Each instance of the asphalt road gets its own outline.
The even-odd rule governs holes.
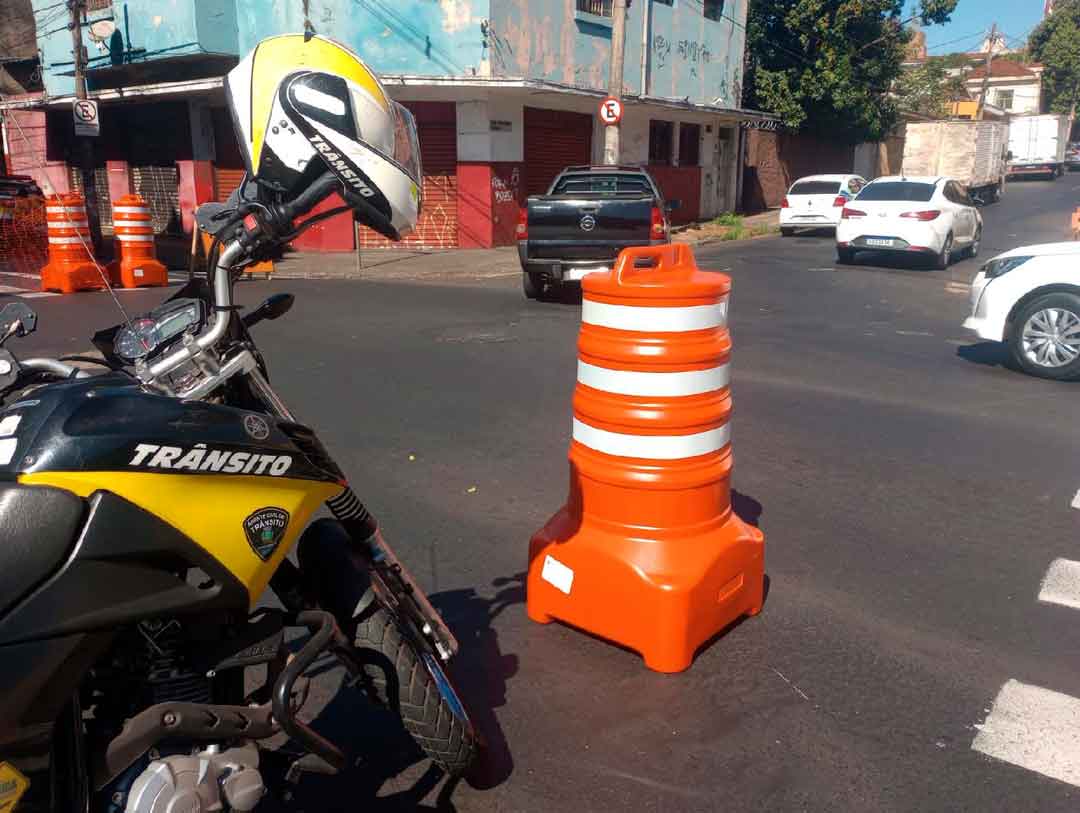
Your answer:
[[[292,314],[257,329],[280,393],[322,436],[462,642],[457,678],[490,747],[479,775],[450,789],[399,748],[384,746],[332,669],[319,675],[315,724],[344,737],[363,759],[348,776],[304,780],[299,804],[307,810],[359,811],[379,807],[507,811],[862,810],[1076,810],[1079,793],[1074,785],[972,750],[978,730],[1009,680],[1080,698],[1080,611],[1036,600],[1052,561],[1076,558],[1079,512],[1069,507],[1080,481],[1075,385],[1040,381],[1005,368],[997,346],[973,342],[960,327],[977,261],[965,260],[942,273],[903,263],[835,267],[831,237],[815,235],[702,248],[699,263],[731,274],[736,509],[765,532],[769,592],[764,611],[710,644],[686,673],[660,676],[645,669],[639,656],[558,625],[538,626],[525,618],[523,582],[528,540],[567,497],[567,452],[578,304],[527,302],[515,277],[474,284],[428,285],[330,281],[251,283],[239,288],[247,303],[278,289],[298,294]],[[983,256],[1024,243],[1063,239],[1068,213],[1080,200],[1080,174],[1055,183],[1015,183],[1002,203],[987,209]],[[111,323],[111,302],[101,294],[37,300],[42,329],[23,346],[49,352],[81,349],[92,327]],[[1015,725],[1035,753],[1053,737],[1039,708],[1026,708]],[[1080,765],[1080,728],[1058,756]],[[156,293],[121,294],[133,310],[149,306]]]

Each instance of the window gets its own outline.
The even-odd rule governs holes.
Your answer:
[[[604,194],[652,194],[652,190],[644,176],[631,174],[580,174],[561,177],[551,194],[574,194],[581,193]]]
[[[789,191],[788,195],[837,195],[840,190],[838,181],[814,181],[808,180],[796,182]]]
[[[701,129],[700,125],[683,123],[680,127],[679,144],[679,166],[698,166],[700,162],[700,145]]]
[[[597,16],[612,17],[612,0],[576,0],[576,11],[591,14]]]
[[[1012,110],[1014,95],[1014,90],[997,90],[995,93],[995,104],[996,106],[1005,110]]]
[[[653,3],[658,4],[670,6],[674,6],[674,0],[652,0]]]
[[[935,191],[935,185],[927,183],[892,181],[886,182],[871,182],[859,194],[857,200],[862,201],[893,201],[926,202],[930,201]]]
[[[112,5],[112,0],[88,0],[86,10],[91,12],[96,11],[100,11],[110,9]]]
[[[703,0],[703,12],[705,19],[720,21],[724,16],[724,0]]]
[[[853,178],[848,180],[847,187],[848,191],[852,196],[857,195],[866,184],[861,178]]]
[[[673,141],[673,122],[650,120],[649,131],[649,164],[671,165]]]

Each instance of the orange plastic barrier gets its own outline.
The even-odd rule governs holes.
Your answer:
[[[584,277],[577,385],[573,397],[573,438],[569,449],[570,483],[568,502],[530,541],[527,589],[527,615],[541,624],[557,619],[641,652],[649,668],[666,673],[687,669],[697,649],[734,620],[762,609],[764,579],[764,536],[733,514],[730,499],[731,474],[728,305],[729,277],[698,270],[688,245],[667,245],[623,250],[613,271]],[[650,259],[655,267],[635,268],[638,259]]]
[[[92,259],[89,250],[91,242],[83,196],[78,194],[63,194],[46,197],[46,220],[49,248],[49,261],[41,270],[41,290],[46,291],[56,291],[70,293],[81,290],[94,290],[104,288],[103,270]]]
[[[144,199],[135,193],[119,197],[112,205],[114,233],[117,243],[117,257],[108,267],[112,282],[127,288],[146,286],[165,286],[168,282],[167,268],[155,258],[154,230],[150,208]]]
[[[1074,240],[1080,239],[1080,208],[1078,208],[1072,213],[1071,224],[1071,229]]]

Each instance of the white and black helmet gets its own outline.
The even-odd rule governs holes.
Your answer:
[[[409,110],[390,99],[376,76],[353,51],[325,37],[290,34],[263,39],[226,77],[226,92],[249,175],[266,189],[294,198],[328,170],[342,182],[342,196],[353,209],[357,219],[390,238],[399,240],[415,227],[421,208],[421,166],[415,122]]]

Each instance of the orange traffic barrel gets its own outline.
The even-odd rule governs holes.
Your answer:
[[[665,673],[687,669],[697,649],[740,616],[759,613],[764,597],[764,536],[757,528],[747,525],[732,511],[730,493],[731,470],[729,362],[732,347],[726,319],[731,280],[725,275],[698,270],[688,245],[668,245],[624,249],[612,271],[585,276],[570,450],[570,481],[568,503],[530,540],[526,611],[541,624],[557,619],[640,652],[649,668]]]
[[[112,206],[114,233],[117,244],[116,260],[109,264],[109,273],[113,282],[127,288],[146,286],[166,286],[168,281],[167,268],[156,259],[154,230],[151,211],[146,201],[138,194],[128,194],[117,199]]]
[[[83,196],[78,194],[61,194],[46,197],[46,220],[49,255],[49,261],[41,270],[41,290],[68,293],[81,290],[92,290],[106,287],[104,276],[105,270],[95,262],[91,255],[92,246]]]

